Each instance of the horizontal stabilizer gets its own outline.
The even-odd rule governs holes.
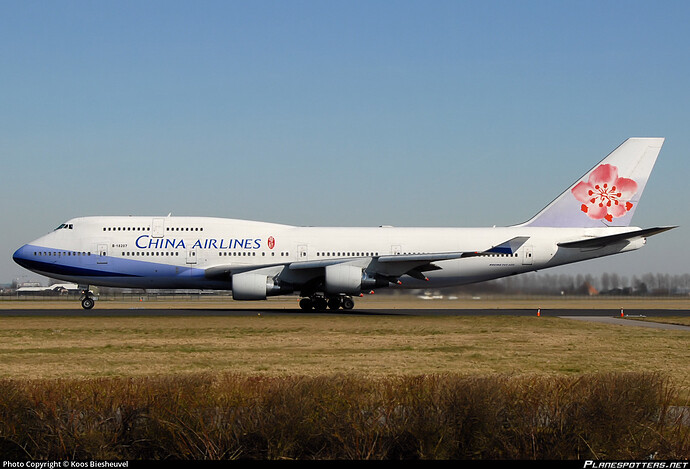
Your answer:
[[[588,238],[580,240],[560,243],[558,243],[558,247],[571,248],[595,248],[602,247],[623,241],[648,237],[657,234],[676,228],[676,226],[669,227],[659,227],[643,229],[634,231],[605,236]]]

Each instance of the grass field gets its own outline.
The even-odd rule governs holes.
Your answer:
[[[481,375],[498,373],[560,375],[625,371],[666,373],[680,384],[690,375],[688,332],[610,326],[550,317],[482,316],[397,316],[310,314],[269,314],[233,317],[204,316],[166,317],[108,317],[107,309],[113,307],[202,307],[199,301],[173,305],[168,301],[129,303],[100,301],[93,315],[86,317],[4,317],[0,323],[0,377],[27,378],[68,378],[116,376],[145,376],[203,372],[222,372],[282,376],[313,376],[340,373],[374,376],[450,373]],[[358,309],[419,307],[435,303],[421,300],[391,304],[390,298],[358,303]],[[281,300],[266,303],[266,309],[294,308],[292,301]],[[30,304],[20,301],[0,303],[3,307]],[[668,322],[687,323],[687,318],[670,318]],[[513,299],[512,308],[527,307]],[[638,302],[625,305],[630,308],[640,307]],[[542,308],[554,307],[547,300]],[[222,307],[212,301],[209,308]],[[567,307],[581,307],[570,301]],[[232,307],[247,304],[230,302]]]
[[[653,317],[654,309],[687,309],[687,302],[643,302],[531,300],[398,301],[388,298],[367,299],[358,303],[359,311],[381,310],[381,314],[297,313],[293,298],[270,301],[243,315],[221,314],[226,309],[247,308],[247,304],[210,299],[181,301],[177,299],[99,301],[96,310],[83,314],[73,302],[2,301],[0,310],[48,308],[53,316],[1,315],[0,326],[0,453],[14,459],[307,459],[643,459],[657,454],[662,459],[687,459],[690,455],[687,407],[690,397],[689,332],[593,323],[536,314],[536,308],[649,309],[650,317],[638,319],[687,323],[687,317]],[[532,309],[536,304],[535,315],[394,315],[395,308],[461,308],[469,306],[485,309]],[[180,317],[146,315],[146,309],[180,308],[186,310]],[[134,310],[131,316],[108,315],[114,309]]]

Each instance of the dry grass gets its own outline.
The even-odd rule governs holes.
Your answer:
[[[645,458],[652,454],[675,459],[690,457],[687,407],[689,400],[688,332],[605,325],[544,316],[427,316],[292,314],[282,311],[252,316],[202,316],[166,317],[115,317],[94,313],[85,317],[3,317],[0,323],[0,451],[5,457],[43,459],[225,459],[229,458],[406,459],[496,459]],[[274,301],[270,306],[281,311],[294,307]]]
[[[688,415],[670,404],[675,390],[661,374],[615,373],[551,379],[528,377],[462,377],[454,375],[431,375],[369,379],[337,375],[316,377],[256,378],[228,374],[157,378],[38,381],[0,380],[0,452],[5,459],[63,460],[68,459],[414,459],[646,459],[652,456],[662,459],[682,459],[690,456],[690,433],[684,422]]]
[[[27,378],[60,378],[116,376],[145,376],[205,372],[227,372],[276,376],[304,375],[309,376],[342,373],[366,376],[413,375],[433,373],[459,373],[469,375],[508,373],[559,375],[606,372],[662,372],[681,382],[690,375],[686,332],[602,325],[551,317],[400,317],[390,316],[268,315],[249,317],[4,317],[0,323],[0,377]]]

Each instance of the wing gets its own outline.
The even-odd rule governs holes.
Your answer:
[[[322,276],[325,269],[330,266],[339,265],[350,265],[359,267],[371,278],[375,278],[386,282],[399,283],[399,278],[406,275],[423,280],[428,280],[424,273],[441,269],[435,262],[474,257],[492,254],[514,254],[530,237],[516,237],[483,251],[465,251],[434,253],[387,255],[379,256],[340,258],[241,266],[235,265],[219,265],[205,269],[205,277],[219,279],[229,278],[233,275],[253,271],[260,271],[275,275],[280,274],[281,278],[290,283],[298,284],[314,277]]]

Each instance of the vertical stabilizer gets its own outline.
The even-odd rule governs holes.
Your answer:
[[[568,227],[602,227],[609,226],[618,227],[629,226],[657,157],[664,142],[664,138],[629,138],[534,217],[521,226]]]

